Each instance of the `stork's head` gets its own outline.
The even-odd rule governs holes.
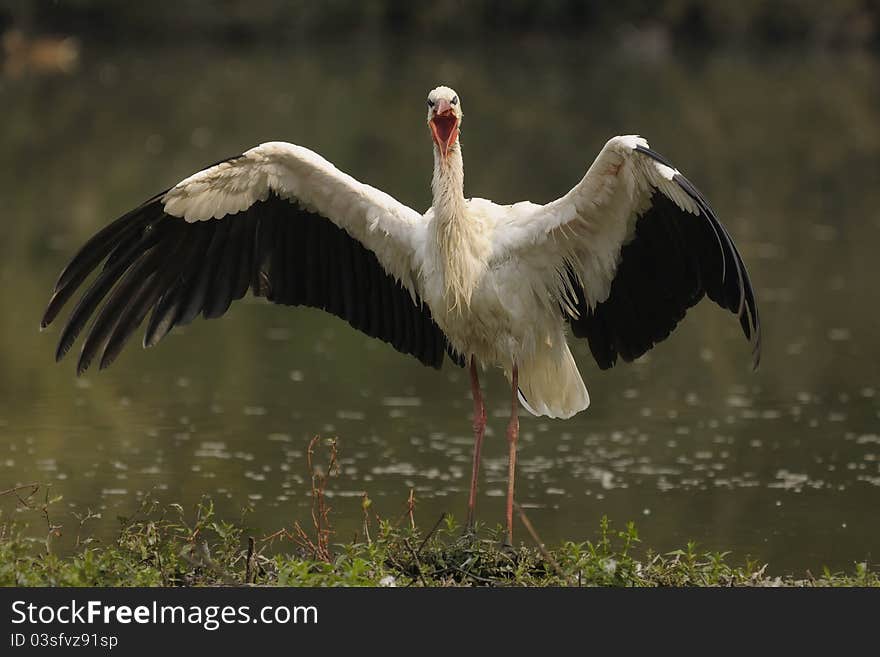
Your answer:
[[[447,86],[438,86],[429,93],[427,101],[427,121],[434,141],[441,155],[445,159],[448,153],[457,142],[461,120],[463,115],[460,100],[456,92]]]

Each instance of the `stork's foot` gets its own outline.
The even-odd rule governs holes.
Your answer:
[[[479,540],[476,527],[474,526],[466,526],[459,537],[454,543],[454,546],[458,548],[469,549],[478,543]]]
[[[499,542],[498,547],[499,551],[509,557],[514,557],[518,555],[518,551],[506,538]]]

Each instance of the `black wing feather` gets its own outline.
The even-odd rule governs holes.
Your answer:
[[[211,225],[198,225],[187,231],[190,235],[192,242],[185,255],[187,259],[179,271],[176,282],[163,294],[154,311],[144,337],[144,346],[151,346],[157,343],[172,329],[174,325],[180,323],[180,319],[198,279],[198,272],[211,238]]]
[[[108,299],[100,311],[85,338],[77,365],[77,372],[81,373],[86,370],[96,355],[103,351],[127,304],[137,294],[144,282],[148,283],[157,271],[164,257],[163,251],[159,246],[162,237],[171,232],[172,226],[165,224],[157,227],[151,241],[149,248],[128,267],[118,283],[112,290]]]
[[[114,361],[128,340],[141,324],[151,308],[156,304],[163,291],[175,280],[184,262],[180,256],[187,251],[187,235],[182,235],[177,247],[162,255],[156,270],[132,297],[120,314],[103,350],[100,359],[100,368],[104,369]]]
[[[204,311],[204,317],[209,318],[216,318],[221,316],[227,311],[235,297],[235,287],[237,283],[239,261],[244,254],[243,234],[245,226],[242,216],[238,214],[225,218],[229,225],[228,232],[223,240],[222,253],[218,262],[216,272],[207,294]]]
[[[186,325],[193,321],[204,309],[209,287],[213,284],[214,274],[222,249],[227,223],[221,222],[206,222],[200,231],[203,235],[204,245],[196,262],[196,266],[188,272],[189,281],[175,320],[176,325]]]

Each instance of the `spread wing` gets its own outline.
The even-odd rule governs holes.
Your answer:
[[[156,345],[174,326],[187,324],[200,314],[207,318],[219,317],[249,290],[277,304],[315,306],[346,320],[354,327],[431,366],[439,367],[447,350],[446,338],[419,297],[417,273],[425,228],[421,215],[381,191],[353,179],[312,151],[289,143],[271,142],[204,169],[150,199],[102,229],[85,244],[61,273],[40,326],[47,327],[100,264],[100,271],[82,291],[60,335],[55,359],[63,358],[91,318],[76,370],[81,374],[97,358],[102,369],[110,364],[149,313],[143,346]]]
[[[760,361],[761,329],[755,295],[746,267],[731,237],[701,193],[671,163],[650,148],[644,139],[634,136],[615,137],[606,144],[579,184],[561,198],[531,211],[512,215],[495,249],[500,253],[513,253],[534,264],[536,271],[550,271],[554,280],[549,282],[576,336],[587,338],[593,354],[601,369],[612,367],[619,357],[631,362],[667,337],[689,309],[705,295],[721,307],[737,315],[744,334],[753,346],[753,368]]]

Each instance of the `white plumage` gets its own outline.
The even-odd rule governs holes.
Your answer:
[[[464,196],[464,169],[458,131],[462,119],[461,104],[454,90],[440,86],[429,93],[427,122],[434,142],[433,205],[423,215],[346,174],[309,149],[284,142],[265,143],[189,177],[114,222],[87,243],[61,275],[43,321],[46,327],[98,263],[106,260],[105,267],[82,296],[63,331],[56,356],[63,357],[92,313],[97,315],[84,344],[78,368],[82,372],[96,356],[107,366],[151,310],[144,345],[156,344],[173,326],[187,323],[199,313],[215,317],[249,289],[280,304],[319,306],[429,365],[439,366],[445,353],[471,368],[475,407],[475,452],[468,517],[471,526],[485,416],[477,375],[479,366],[500,366],[513,385],[513,411],[508,433],[511,461],[507,523],[510,531],[517,424],[517,398],[533,414],[565,419],[589,407],[590,398],[568,345],[569,334],[587,338],[600,367],[611,367],[619,356],[629,361],[666,337],[688,308],[705,294],[739,316],[743,330],[754,346],[754,365],[760,354],[760,326],[753,292],[741,259],[728,234],[694,186],[638,136],[620,136],[608,141],[580,182],[564,196],[543,206],[524,201],[509,206]]]

